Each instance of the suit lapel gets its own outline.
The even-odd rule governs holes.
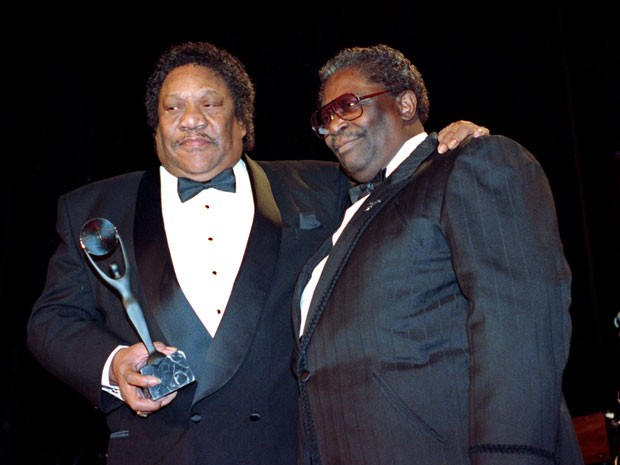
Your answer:
[[[293,298],[293,322],[294,334],[299,334],[301,323],[301,308],[300,306],[302,294],[306,285],[310,279],[314,269],[326,255],[328,255],[332,248],[332,236],[330,235],[314,254],[304,265],[301,271],[298,279],[298,283],[295,288]]]
[[[165,340],[157,320],[161,310],[160,295],[160,287],[166,260],[169,260],[169,253],[163,227],[161,211],[159,174],[156,170],[146,172],[142,179],[138,190],[134,220],[134,244],[137,269],[140,281],[141,301],[145,302],[143,309],[153,340]]]
[[[281,219],[266,176],[263,170],[252,159],[246,158],[255,200],[255,213],[244,257],[223,318],[217,333],[206,356],[205,369],[207,375],[196,391],[195,401],[217,390],[228,381],[238,369],[249,350],[266,303],[279,252],[281,236]]]
[[[428,136],[394,172],[377,188],[373,192],[352,218],[335,245],[331,250],[320,279],[315,290],[304,331],[300,343],[302,347],[306,346],[311,338],[312,333],[318,322],[321,314],[339,277],[342,270],[360,237],[371,222],[392,199],[407,185],[413,180],[416,172],[421,169],[425,160],[435,153],[437,142],[436,133]],[[295,294],[295,304],[297,311],[299,308],[299,298],[312,271],[306,270],[305,279],[299,282]],[[294,315],[298,330],[299,320],[299,315]]]

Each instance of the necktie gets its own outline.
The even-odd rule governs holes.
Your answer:
[[[228,192],[235,192],[235,177],[232,168],[228,168],[210,180],[203,182],[197,181],[182,177],[178,179],[178,195],[182,203],[190,199],[205,189],[214,188]]]
[[[385,180],[385,169],[383,169],[370,181],[365,183],[361,183],[354,186],[349,189],[349,195],[351,203],[355,203],[359,199],[365,195],[371,193],[379,184]]]

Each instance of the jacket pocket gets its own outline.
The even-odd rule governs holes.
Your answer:
[[[373,371],[372,376],[377,383],[380,390],[392,407],[404,416],[408,423],[423,433],[424,433],[440,443],[445,443],[446,441],[444,437],[412,410],[379,374]]]

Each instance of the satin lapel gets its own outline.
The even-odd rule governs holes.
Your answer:
[[[143,309],[153,340],[162,340],[161,330],[155,320],[155,316],[160,306],[159,299],[159,287],[166,258],[169,254],[163,228],[163,222],[161,214],[160,185],[158,172],[154,170],[145,173],[138,190],[134,220],[134,238],[136,263],[141,285],[140,289],[142,293]]]
[[[332,236],[330,235],[310,259],[306,262],[301,271],[294,291],[293,302],[293,314],[292,318],[293,322],[294,334],[299,334],[301,323],[301,305],[300,307],[302,293],[311,277],[314,269],[319,263],[330,251],[332,247]],[[300,343],[297,340],[297,345]]]
[[[151,333],[151,337],[155,340],[164,340],[162,332],[157,321],[157,316],[161,313],[162,307],[160,299],[160,289],[166,263],[171,260],[164,230],[164,225],[161,213],[161,199],[159,173],[155,170],[146,172],[141,182],[136,203],[136,213],[134,221],[134,237],[137,267],[140,278],[141,288],[144,293],[144,299],[146,303],[143,308]]]
[[[153,170],[144,176],[138,194],[134,224],[134,233],[137,265],[145,304],[143,308],[153,340],[158,340],[181,349],[186,353],[189,362],[199,379],[198,372],[211,338],[196,315],[177,283],[165,234],[161,210],[159,173]]]
[[[428,157],[435,153],[437,142],[435,133],[429,135],[395,171],[392,175],[373,192],[353,217],[332,249],[316,288],[309,313],[306,328],[300,341],[302,347],[307,346],[316,325],[342,270],[353,250],[361,235],[371,222],[392,198],[414,179],[414,175]],[[296,295],[296,307],[298,307],[298,295]]]
[[[252,160],[246,157],[245,161],[250,175],[255,202],[255,213],[244,257],[223,318],[206,357],[208,377],[199,387],[195,395],[195,401],[217,390],[229,380],[239,368],[250,347],[264,308],[267,304],[272,279],[275,274],[281,239],[282,230],[280,214],[275,202],[268,180],[263,170]]]

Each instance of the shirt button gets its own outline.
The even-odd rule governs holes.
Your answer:
[[[250,414],[250,420],[254,422],[259,421],[261,419],[261,415],[258,413],[254,413]]]
[[[197,423],[201,421],[202,419],[201,415],[199,414],[195,413],[191,415],[190,420],[195,423]]]
[[[311,376],[311,374],[309,371],[305,370],[301,373],[300,379],[301,377],[301,381],[305,382],[308,381]]]

